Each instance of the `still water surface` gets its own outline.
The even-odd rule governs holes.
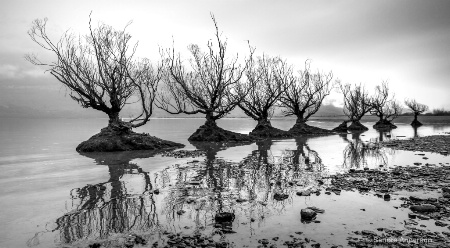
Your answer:
[[[341,196],[331,195],[300,197],[295,195],[297,190],[317,187],[317,179],[352,168],[373,168],[411,165],[416,162],[436,164],[450,162],[450,157],[437,154],[426,153],[427,160],[413,152],[374,147],[371,143],[381,139],[402,138],[450,133],[450,120],[430,120],[423,126],[416,130],[407,124],[409,118],[399,119],[398,128],[388,133],[380,133],[372,129],[364,133],[315,137],[299,137],[294,139],[263,141],[244,145],[216,146],[198,143],[191,144],[186,139],[205,121],[201,119],[155,119],[137,132],[146,132],[161,138],[185,144],[185,150],[201,149],[207,154],[197,158],[173,158],[141,152],[130,152],[107,154],[79,154],[74,150],[77,145],[99,131],[106,123],[105,119],[80,120],[76,119],[0,119],[0,214],[0,247],[36,247],[83,246],[96,240],[108,239],[119,233],[155,234],[153,241],[158,240],[158,233],[165,231],[189,233],[199,232],[212,234],[214,214],[219,211],[235,211],[236,217],[232,229],[238,233],[225,235],[225,239],[233,242],[238,246],[256,246],[258,238],[287,237],[298,230],[326,247],[335,244],[346,246],[346,239],[352,231],[367,229],[374,230],[381,225],[385,227],[403,227],[402,221],[407,218],[407,210],[393,208],[401,204],[397,199],[387,202],[372,195],[363,195],[356,192],[342,192]],[[254,121],[247,119],[223,119],[218,124],[223,128],[242,133],[249,133],[255,125]],[[327,210],[319,218],[321,223],[301,223],[299,211],[308,206],[315,206]],[[335,120],[316,119],[308,124],[329,129],[337,126],[341,121]],[[293,125],[294,120],[274,119],[271,123],[276,127],[287,130]],[[276,193],[288,194],[288,198],[282,201],[273,200]],[[374,123],[369,118],[364,124],[370,128]],[[179,216],[175,213],[183,208],[185,214]],[[150,194],[155,189],[159,189],[161,194]],[[437,228],[431,221],[427,228]],[[235,199],[247,199],[242,203],[237,203]]]

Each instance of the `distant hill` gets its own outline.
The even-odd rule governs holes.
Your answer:
[[[92,109],[84,109],[73,104],[63,104],[55,106],[53,105],[51,109],[45,107],[7,104],[2,104],[0,107],[0,118],[108,118],[105,114]],[[332,105],[323,105],[318,112],[314,116],[320,117],[321,116],[337,116],[342,115],[342,108],[336,107]],[[194,117],[202,118],[203,114],[190,115],[182,114],[176,115],[172,115],[158,108],[154,108],[154,112],[152,117],[156,118],[179,117]],[[243,118],[247,117],[241,109],[237,108],[225,117],[238,118]],[[121,116],[125,118],[138,111],[136,108],[128,108],[122,112]],[[274,116],[279,117],[283,116],[281,109],[276,109]]]

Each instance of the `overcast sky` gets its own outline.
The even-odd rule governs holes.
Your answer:
[[[306,59],[312,59],[312,67],[325,72],[333,71],[334,77],[344,82],[365,84],[370,90],[384,80],[388,80],[398,99],[413,98],[434,108],[450,108],[450,1],[421,0],[349,1],[210,1],[88,1],[55,1],[39,0],[31,1],[3,0],[0,12],[0,105],[21,104],[35,107],[56,108],[60,106],[76,106],[64,93],[57,81],[42,69],[31,65],[23,58],[26,53],[34,53],[45,59],[52,60],[52,56],[31,41],[27,34],[33,19],[48,17],[48,34],[56,40],[67,29],[76,34],[86,34],[91,10],[94,23],[103,22],[119,29],[124,27],[129,21],[133,21],[128,30],[135,41],[139,41],[138,55],[157,61],[159,47],[171,47],[173,38],[177,49],[187,55],[186,45],[194,42],[204,48],[207,40],[214,37],[214,27],[209,13],[214,13],[224,37],[228,38],[230,57],[239,52],[241,57],[246,54],[247,40],[256,48],[256,54],[279,55],[300,69]],[[327,101],[339,105],[342,97],[334,93]]]

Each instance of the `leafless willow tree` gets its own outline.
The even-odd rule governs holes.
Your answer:
[[[126,30],[129,24],[122,30],[116,30],[112,27],[102,23],[96,28],[92,27],[91,20],[89,22],[90,33],[85,36],[76,36],[66,31],[58,41],[52,41],[47,32],[47,19],[34,21],[28,33],[32,40],[46,50],[56,55],[56,60],[52,62],[43,62],[34,55],[27,55],[26,59],[36,65],[44,66],[51,74],[69,90],[70,97],[84,108],[91,108],[106,113],[109,118],[109,126],[121,130],[128,130],[132,128],[141,126],[147,123],[153,111],[153,103],[155,99],[155,93],[162,76],[162,67],[158,64],[155,68],[148,59],[135,59],[135,54],[137,47],[137,43],[131,45],[131,36]],[[138,102],[142,111],[128,121],[122,121],[118,113],[127,105],[134,102]]]
[[[240,92],[246,94],[241,97],[242,101],[239,103],[239,107],[243,110],[245,114],[258,122],[256,128],[249,134],[259,136],[270,137],[288,135],[285,131],[272,127],[270,120],[273,114],[275,106],[279,99],[280,95],[284,92],[287,87],[288,82],[283,80],[277,80],[277,71],[281,70],[285,68],[286,63],[277,57],[273,58],[264,55],[255,59],[251,59],[247,70],[245,74],[248,85],[253,90]]]
[[[300,70],[296,77],[290,67],[282,66],[278,72],[277,80],[278,80],[288,87],[280,97],[280,106],[284,108],[283,112],[285,116],[290,116],[294,115],[297,117],[296,124],[288,131],[292,133],[320,133],[327,132],[327,130],[310,127],[306,123],[310,117],[318,111],[325,97],[329,95],[334,85],[332,82],[333,75],[332,73],[324,74],[319,72],[315,73],[311,72],[309,61],[306,61],[304,70]]]
[[[412,111],[414,115],[414,119],[411,124],[412,126],[416,126],[417,127],[422,125],[422,123],[418,121],[417,116],[427,111],[428,110],[428,106],[424,104],[419,103],[414,99],[406,99],[405,101],[405,105]]]
[[[358,131],[368,130],[369,129],[360,123],[361,118],[370,111],[372,110],[372,98],[369,94],[365,87],[360,84],[352,86],[351,84],[341,84],[340,89],[344,96],[344,114],[350,119],[346,122],[351,122],[351,124],[348,128],[349,130]]]
[[[159,95],[157,102],[158,107],[172,114],[195,114],[200,113],[206,115],[206,123],[189,138],[189,140],[203,141],[216,139],[211,132],[204,132],[212,129],[223,132],[225,130],[217,128],[216,121],[226,115],[231,111],[241,102],[242,98],[250,89],[241,81],[248,64],[247,59],[244,66],[240,65],[238,56],[231,59],[227,58],[227,41],[221,37],[217,23],[213,15],[211,16],[215,26],[215,41],[216,45],[210,40],[207,44],[207,52],[202,52],[198,45],[190,45],[188,48],[192,56],[189,69],[184,65],[180,55],[176,53],[174,48],[168,49],[164,55],[165,67],[167,72],[163,88]],[[239,137],[243,138],[243,135],[239,135],[227,131],[226,136],[233,136],[238,139]],[[253,53],[251,48],[250,55]]]
[[[396,126],[391,122],[402,113],[402,108],[399,102],[394,99],[394,95],[390,95],[389,87],[387,82],[382,82],[381,85],[376,86],[375,90],[375,94],[372,99],[372,108],[370,111],[371,114],[376,116],[380,119],[374,126],[374,128],[396,128]]]

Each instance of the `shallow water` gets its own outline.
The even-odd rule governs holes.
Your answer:
[[[107,122],[103,119],[86,120],[66,119],[51,120],[29,119],[0,119],[0,168],[0,247],[50,247],[70,245],[84,245],[97,239],[108,239],[119,233],[155,234],[151,237],[155,242],[162,231],[191,233],[196,232],[213,233],[214,214],[218,211],[235,211],[236,217],[232,227],[236,234],[226,234],[222,238],[234,242],[238,248],[245,245],[256,246],[259,238],[279,237],[278,246],[291,235],[313,239],[326,247],[336,243],[346,246],[346,239],[354,231],[366,229],[376,231],[377,227],[401,228],[409,210],[393,208],[401,203],[395,198],[387,202],[370,194],[364,195],[357,192],[343,192],[340,196],[323,194],[319,196],[301,197],[294,195],[298,190],[317,187],[317,179],[332,174],[342,172],[350,168],[385,168],[397,165],[408,166],[416,162],[440,165],[450,163],[450,157],[431,153],[392,150],[375,146],[372,142],[394,138],[406,138],[450,132],[450,124],[431,120],[416,131],[407,124],[406,117],[403,123],[397,123],[398,128],[388,133],[379,133],[372,129],[364,133],[267,141],[238,146],[224,147],[190,143],[186,140],[204,120],[200,119],[156,119],[136,131],[147,132],[161,138],[185,144],[187,150],[200,149],[206,151],[206,156],[195,158],[173,158],[141,152],[80,155],[75,150],[76,145],[99,131]],[[256,123],[248,119],[224,119],[219,122],[219,126],[236,132],[249,133]],[[314,206],[324,209],[326,213],[317,215],[320,223],[301,223],[299,211],[306,206]],[[338,120],[317,118],[310,125],[331,129],[339,124]],[[285,130],[294,124],[294,120],[274,119],[271,124]],[[441,230],[430,221],[421,220],[428,230]],[[288,198],[282,201],[274,200],[275,193],[288,194]],[[153,189],[159,189],[161,194],[149,194]],[[187,212],[180,216],[175,213],[182,209]],[[373,125],[370,119],[363,124],[369,127]],[[247,199],[242,203],[235,202],[238,198]],[[197,200],[193,203],[186,203],[191,198]]]

